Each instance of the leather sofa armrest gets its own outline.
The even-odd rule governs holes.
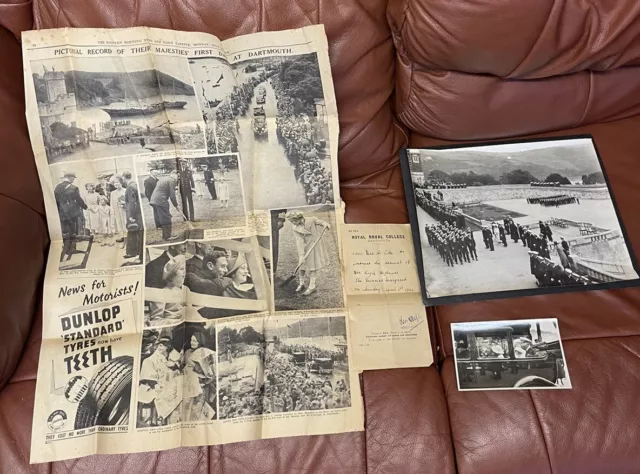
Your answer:
[[[14,34],[5,28],[0,27],[0,56],[2,60],[0,71],[0,165],[2,180],[0,188],[0,246],[2,250],[2,275],[0,287],[0,389],[10,379],[19,360],[31,327],[37,302],[40,298],[40,283],[44,267],[48,236],[44,215],[43,201],[27,130],[25,116],[21,48]],[[6,5],[0,3],[0,24],[6,19],[2,15]]]

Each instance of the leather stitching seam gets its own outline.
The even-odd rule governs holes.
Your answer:
[[[511,76],[523,65],[529,57],[537,45],[540,38],[547,28],[553,10],[554,2],[551,2],[551,5],[547,14],[547,17],[538,35],[538,38],[534,41],[532,46],[524,57],[516,66],[513,70],[508,73],[505,77],[510,78],[514,78],[517,76]]]
[[[533,391],[529,391],[529,393],[532,403],[534,411],[543,440],[548,462],[549,466],[549,473],[553,474],[553,469],[551,463],[550,455],[549,450],[549,444],[539,416],[537,405],[535,401]]]
[[[584,121],[587,115],[590,105],[592,101],[593,83],[593,72],[588,70],[589,76],[589,87],[587,99],[585,104],[585,108],[581,117],[578,122],[573,126],[575,127],[581,125]]]
[[[40,219],[45,226],[46,228],[46,221],[45,216],[29,205],[22,201],[11,196],[9,196],[1,192],[0,193],[0,198],[3,198],[9,200],[22,206],[28,209],[34,213],[39,216]]]

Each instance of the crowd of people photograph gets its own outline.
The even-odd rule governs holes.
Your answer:
[[[569,266],[565,267],[555,262],[547,257],[530,252],[530,257],[531,273],[536,279],[536,284],[540,287],[551,287],[577,285],[585,285],[592,284],[597,282],[590,279],[588,276],[580,274],[572,270]]]
[[[326,169],[323,163],[322,155],[327,155],[329,151],[326,147],[326,140],[318,140],[315,130],[308,115],[303,113],[298,115],[294,114],[292,102],[283,87],[278,81],[274,79],[274,89],[279,98],[276,122],[278,139],[284,147],[288,157],[296,166],[298,178],[303,185],[306,195],[306,203],[311,205],[330,203],[334,202],[331,171]]]
[[[464,215],[459,210],[455,209],[454,203],[449,203],[439,202],[433,199],[435,197],[430,193],[426,193],[420,190],[415,189],[415,199],[418,206],[436,220],[440,222],[446,222],[459,228],[463,228],[466,227],[466,220]]]
[[[305,318],[271,319],[265,323],[265,335],[267,342],[265,357],[265,368],[264,409],[265,413],[319,410],[347,407],[351,405],[346,334],[346,322],[343,316],[319,316]]]
[[[285,195],[268,188],[265,183],[252,183],[255,201],[249,205],[269,208],[288,204],[293,205],[330,203],[334,201],[328,140],[328,122],[324,108],[324,95],[316,55],[312,54],[291,57],[284,60],[267,58],[239,62],[231,66],[218,59],[210,58],[194,60],[192,67],[206,125],[208,153],[239,153],[250,168],[253,160],[263,161],[262,167],[269,163],[268,170],[284,187],[291,186],[293,191]],[[308,88],[300,88],[294,72],[302,69],[313,79]],[[257,177],[247,172],[245,180]]]
[[[578,197],[576,197],[565,195],[559,195],[555,196],[533,198],[528,198],[527,201],[530,204],[539,204],[546,207],[558,207],[562,205],[573,204],[580,204],[580,201]]]

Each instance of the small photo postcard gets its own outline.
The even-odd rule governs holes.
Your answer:
[[[637,286],[639,272],[594,142],[590,136],[583,135],[579,137],[401,150],[404,186],[425,305],[431,305],[559,292]]]
[[[462,391],[483,390],[535,389],[572,389],[558,327],[558,320],[554,318],[542,319],[456,323],[451,324],[458,389]]]

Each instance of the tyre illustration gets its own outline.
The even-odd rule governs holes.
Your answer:
[[[95,426],[103,426],[124,425],[128,424],[133,372],[133,358],[129,356],[122,356],[114,359],[105,364],[97,371],[89,382],[87,394],[78,405],[75,421],[74,428],[79,429]]]

